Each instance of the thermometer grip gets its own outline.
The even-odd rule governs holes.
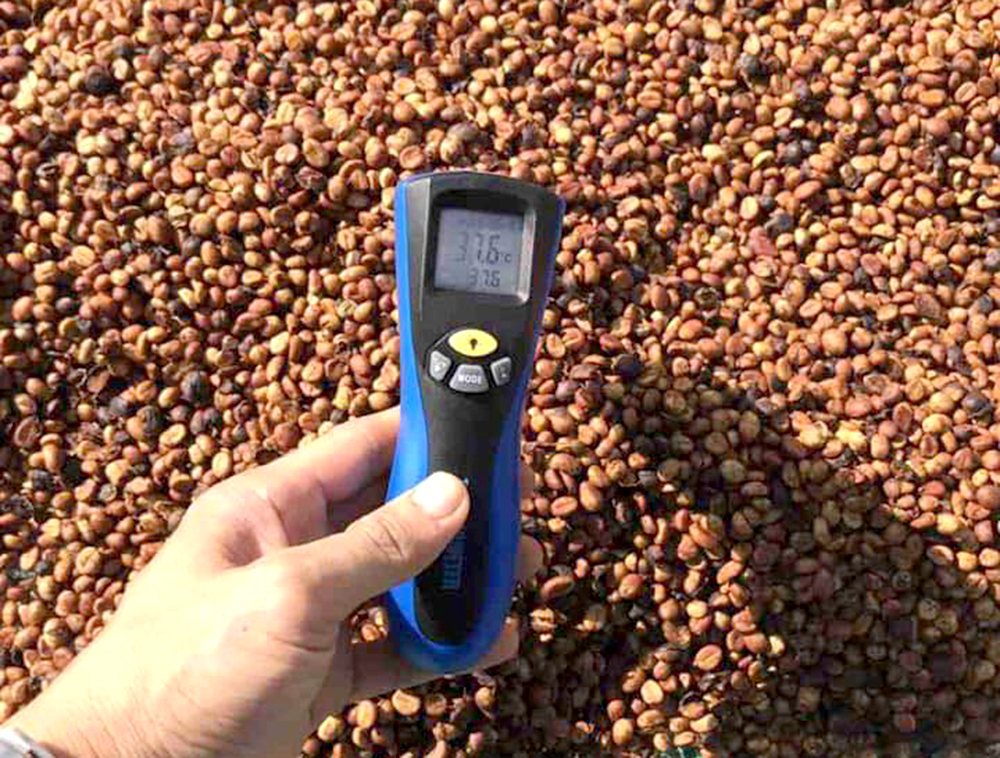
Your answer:
[[[415,666],[439,674],[469,669],[487,653],[502,630],[512,600],[520,532],[519,456],[521,421],[544,304],[551,283],[564,205],[556,195],[514,179],[470,172],[449,172],[410,178],[398,187],[395,195],[397,288],[399,329],[401,423],[389,485],[389,497],[401,495],[438,470],[464,478],[470,497],[470,513],[461,532],[428,569],[390,590],[387,600],[391,633],[402,656]],[[478,241],[475,277],[469,273],[468,245],[476,233]],[[514,263],[502,272],[498,258],[505,250]],[[482,280],[498,291],[490,292],[473,287]],[[519,239],[518,259],[509,250]]]
[[[440,469],[465,479],[470,497],[470,511],[464,528],[430,567],[418,576],[392,589],[389,596],[390,625],[399,650],[408,660],[429,671],[452,672],[471,666],[487,652],[503,628],[514,586],[520,530],[519,483],[520,402],[493,435],[485,433],[481,423],[417,415],[414,403],[402,403],[400,436],[390,480],[389,497],[394,497],[410,489],[431,473]]]

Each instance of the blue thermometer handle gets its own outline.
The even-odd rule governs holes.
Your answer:
[[[390,631],[402,656],[419,668],[442,674],[469,668],[487,652],[500,634],[512,601],[520,533],[519,457],[521,420],[542,316],[552,277],[564,206],[558,197],[538,187],[508,178],[473,172],[447,172],[414,177],[402,183],[395,193],[396,257],[401,373],[401,423],[389,485],[390,499],[408,491],[434,471],[445,470],[465,480],[470,494],[470,514],[464,528],[429,569],[389,591]],[[495,270],[460,269],[468,230],[484,234],[480,258],[501,261]]]

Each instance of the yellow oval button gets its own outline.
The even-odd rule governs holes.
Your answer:
[[[486,357],[496,351],[499,344],[493,335],[485,331],[477,329],[463,329],[452,334],[448,339],[449,346],[456,352],[464,356],[472,358]]]

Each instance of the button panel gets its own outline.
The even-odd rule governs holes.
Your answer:
[[[493,357],[491,361],[481,360],[495,354],[500,346],[495,336],[481,329],[469,328],[457,330],[440,338],[427,355],[425,369],[432,380],[444,384],[452,390],[464,394],[482,394],[510,383],[513,373],[513,360],[508,356]],[[474,359],[463,361],[459,356]]]

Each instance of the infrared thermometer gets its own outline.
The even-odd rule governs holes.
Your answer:
[[[394,196],[397,288],[400,328],[401,422],[389,484],[389,498],[408,491],[433,472],[446,471],[464,480],[470,495],[470,513],[463,528],[434,563],[420,575],[390,590],[388,601],[391,632],[403,657],[421,669],[445,674],[467,668],[484,655],[501,632],[512,600],[520,532],[519,474],[521,421],[542,314],[551,282],[565,206],[559,197],[539,187],[506,177],[474,172],[443,172],[412,177],[399,185]]]

